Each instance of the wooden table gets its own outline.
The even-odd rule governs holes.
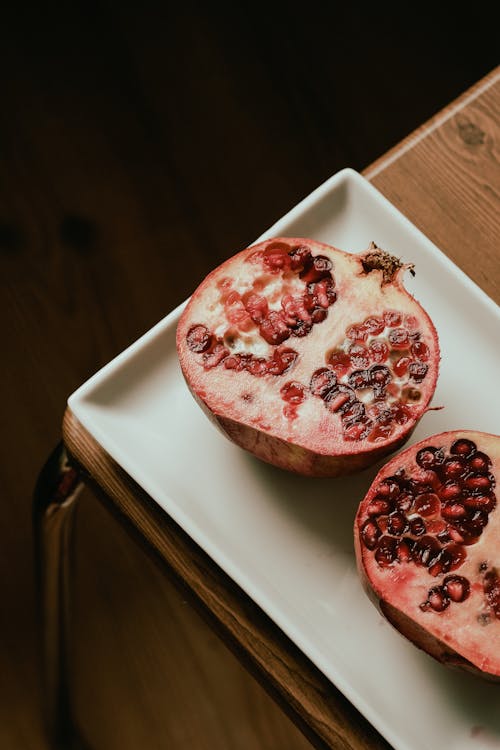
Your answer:
[[[73,732],[67,664],[67,648],[69,621],[68,595],[71,585],[69,559],[74,505],[82,479],[92,485],[105,505],[141,543],[248,668],[317,747],[363,749],[388,748],[387,744],[324,676],[231,579],[184,533],[128,475],[111,459],[67,409],[63,424],[64,447],[56,452],[41,475],[36,494],[36,516],[38,520],[38,554],[44,571],[40,583],[44,603],[46,672],[49,724],[63,747]],[[500,202],[500,169],[498,159],[500,144],[500,69],[496,70],[363,172],[376,187],[496,301],[500,303],[500,266],[498,253]]]

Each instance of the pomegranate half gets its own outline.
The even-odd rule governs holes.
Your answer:
[[[353,255],[310,239],[280,238],[266,241],[238,253],[209,274],[195,292],[182,315],[177,330],[177,348],[184,378],[198,403],[232,441],[264,460],[285,469],[313,476],[334,476],[354,472],[371,464],[406,441],[426,409],[435,389],[439,363],[439,349],[436,331],[424,309],[402,286],[404,271],[410,268],[372,243],[365,254]]]
[[[387,619],[407,638],[441,662],[469,669],[489,678],[500,678],[500,511],[497,506],[496,487],[500,474],[500,437],[475,431],[455,431],[433,436],[407,449],[391,460],[377,475],[359,508],[355,523],[355,543],[358,566],[367,590]]]

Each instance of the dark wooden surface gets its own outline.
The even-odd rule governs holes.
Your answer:
[[[2,598],[0,621],[0,747],[37,749],[46,747],[41,731],[36,661],[30,497],[38,471],[59,436],[66,397],[92,373],[181,301],[212,266],[249,242],[326,177],[347,164],[360,170],[495,66],[496,33],[486,14],[455,15],[435,9],[432,18],[386,17],[375,7],[366,15],[330,4],[327,9],[312,5],[284,12],[188,2],[172,11],[160,4],[75,3],[62,8],[53,4],[3,7],[0,28],[0,299],[4,351],[0,366],[3,401],[1,432],[2,513],[0,520],[0,575]],[[95,749],[144,747],[243,748],[305,747],[303,740],[113,521],[89,495],[81,510],[78,529],[77,690],[81,720]],[[141,652],[131,647],[139,640],[145,645]]]

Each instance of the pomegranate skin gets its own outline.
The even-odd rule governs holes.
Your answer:
[[[387,620],[408,640],[444,665],[468,671],[489,680],[500,681],[500,556],[498,544],[500,537],[500,517],[496,494],[500,477],[500,436],[470,430],[459,430],[434,435],[406,449],[392,459],[380,470],[359,507],[354,524],[354,541],[358,571],[367,594]],[[458,458],[463,464],[463,471],[453,482],[459,484],[461,494],[448,501],[442,489],[448,480],[447,472],[454,470],[445,462],[455,459],[461,446],[465,453]],[[443,498],[440,502],[426,505],[421,501],[423,489],[431,484],[433,497]],[[391,514],[401,513],[406,522],[400,520],[401,533],[391,533]],[[411,522],[417,515],[426,527],[424,533],[412,534]],[[437,460],[431,469],[422,465],[430,454],[427,448],[438,449]],[[380,497],[390,495],[388,512],[380,514]],[[452,506],[458,519],[441,511]],[[465,509],[465,515],[456,511],[459,506]],[[474,446],[467,455],[466,447]],[[473,471],[479,465],[482,472]],[[393,490],[394,481],[399,489]]]
[[[355,255],[306,238],[274,238],[241,251],[210,273],[195,291],[182,314],[177,330],[177,350],[184,379],[198,404],[217,427],[234,443],[265,461],[283,469],[309,476],[338,476],[360,471],[404,444],[427,409],[436,385],[440,357],[437,333],[426,311],[403,287],[403,274],[410,267],[371,244],[366,254]]]

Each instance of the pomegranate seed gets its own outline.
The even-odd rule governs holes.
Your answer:
[[[348,354],[341,350],[336,350],[329,355],[328,362],[333,369],[336,373],[339,378],[346,374],[351,366],[351,362],[350,358]]]
[[[284,321],[290,326],[294,326],[299,321],[310,323],[311,319],[311,315],[306,308],[302,297],[297,297],[287,294],[281,299],[281,304],[284,314]]]
[[[343,435],[346,440],[358,440],[365,439],[371,427],[371,423],[364,421],[354,421],[353,423],[344,423],[344,430]]]
[[[320,323],[324,321],[329,313],[327,311],[321,308],[314,308],[311,314],[311,319],[314,325],[315,324]]]
[[[210,352],[209,350],[203,354],[203,365],[205,369],[211,369],[215,367],[219,364],[228,356],[229,356],[229,352],[221,343],[217,343]]]
[[[418,342],[413,343],[411,347],[411,353],[415,358],[420,360],[424,362],[428,360],[430,355],[430,351],[426,344],[420,341],[416,341]]]
[[[384,331],[385,325],[384,321],[381,318],[374,316],[368,318],[363,322],[362,327],[367,333],[373,336],[380,334]]]
[[[313,257],[312,264],[302,270],[299,275],[302,280],[306,283],[316,282],[326,277],[331,277],[332,262],[325,256],[318,255]]]
[[[428,365],[422,362],[418,361],[410,364],[408,369],[410,377],[416,382],[419,383],[424,379],[428,371]]]
[[[459,503],[455,503],[443,507],[441,512],[443,517],[449,521],[453,521],[464,518],[467,514],[467,512],[463,505]]]
[[[470,458],[476,450],[476,444],[470,440],[462,438],[453,443],[450,449],[450,453],[454,454],[459,455],[465,458]]]
[[[464,460],[459,457],[452,457],[446,459],[442,465],[440,474],[447,480],[456,479],[460,478],[464,474],[466,470],[465,464]]]
[[[335,412],[347,409],[356,399],[353,390],[347,386],[343,385],[337,385],[335,389],[330,392],[327,399],[324,400],[327,404],[330,411]]]
[[[387,530],[392,534],[398,536],[404,533],[408,528],[408,523],[406,517],[402,514],[398,512],[394,512],[389,516],[388,521],[388,525]]]
[[[290,337],[290,330],[283,319],[281,314],[276,311],[271,311],[266,319],[261,324],[259,330],[261,336],[265,339],[267,343],[276,345],[281,343]]]
[[[481,474],[488,473],[491,466],[491,461],[489,457],[485,454],[481,452],[477,452],[469,459],[468,464],[469,468],[474,472]]]
[[[312,256],[311,251],[309,247],[305,245],[301,245],[292,249],[289,253],[291,268],[294,271],[302,271],[304,268],[312,263]]]
[[[289,246],[284,243],[272,243],[265,248],[263,255],[263,263],[269,271],[276,274],[285,270],[291,267],[291,260],[289,256]]]
[[[353,423],[357,422],[361,422],[365,416],[365,406],[359,401],[357,400],[347,405],[345,410],[342,411],[342,418],[344,422],[344,427],[350,427]]]
[[[379,424],[372,428],[370,432],[369,437],[370,442],[375,442],[381,440],[385,440],[391,435],[394,430],[393,424],[383,425]]]
[[[363,326],[357,325],[352,325],[347,328],[346,332],[346,336],[349,340],[354,341],[359,341],[363,342],[367,340],[368,332],[361,327]]]
[[[431,536],[422,536],[416,541],[415,546],[416,560],[426,567],[432,564],[441,550],[441,547],[435,538]]]
[[[212,335],[206,326],[199,324],[200,325],[195,325],[190,328],[186,336],[186,341],[189,349],[195,353],[202,353],[206,351],[210,348],[212,341]]]
[[[445,531],[447,526],[445,521],[440,518],[429,518],[426,524],[428,532],[432,534],[438,534]]]
[[[384,388],[392,379],[391,373],[388,367],[384,365],[375,365],[370,368],[370,382],[372,386],[380,388]]]
[[[292,368],[298,357],[298,353],[293,349],[284,347],[280,347],[274,350],[272,359],[267,363],[267,370],[269,374],[276,375],[282,375]]]
[[[401,350],[408,349],[410,344],[410,340],[409,335],[407,330],[402,328],[397,328],[390,331],[388,337],[389,342],[391,346],[394,350]]]
[[[365,347],[358,344],[353,344],[350,348],[348,353],[353,367],[357,369],[365,369],[369,367],[370,361],[368,351]]]
[[[410,418],[410,413],[408,408],[399,402],[398,404],[391,406],[391,411],[393,415],[394,420],[397,424],[402,425],[406,423]]]
[[[394,373],[399,377],[401,377],[407,373],[409,365],[412,361],[408,356],[402,357],[394,363],[393,368]]]
[[[436,558],[431,562],[428,568],[428,571],[431,576],[435,577],[450,570],[452,562],[452,556],[446,549],[442,549],[438,554]]]
[[[284,400],[292,404],[299,404],[303,402],[306,395],[305,388],[300,382],[296,381],[290,381],[285,383],[280,390],[281,395]]]
[[[428,446],[418,451],[416,455],[416,463],[421,467],[425,469],[432,469],[436,468],[442,464],[444,460],[444,454],[442,450],[431,446]]]
[[[337,385],[337,378],[334,371],[328,368],[320,368],[313,373],[310,383],[310,390],[312,394],[321,398],[326,398],[328,393]]]
[[[307,335],[311,331],[312,327],[312,323],[306,322],[302,320],[298,320],[294,325],[290,327],[291,334],[297,337],[303,337]]]
[[[247,312],[255,323],[259,324],[264,320],[268,313],[268,304],[265,298],[253,292],[248,292],[243,295],[242,300],[244,306]]]
[[[396,558],[396,539],[389,536],[382,536],[379,541],[375,555],[375,559],[381,567],[386,567],[394,562]]]
[[[492,487],[494,480],[491,475],[477,474],[466,477],[463,481],[463,486],[471,492],[476,492],[479,494],[483,494],[489,491]]]
[[[458,603],[466,600],[470,593],[470,585],[468,580],[462,576],[456,575],[450,575],[445,578],[443,582],[443,589],[451,601]]]
[[[412,552],[414,544],[413,540],[409,537],[405,537],[397,543],[396,550],[396,554],[398,561],[402,563],[406,562],[410,562],[412,559]]]
[[[420,536],[426,532],[426,525],[422,518],[418,517],[414,517],[410,522],[410,529],[411,533],[415,536]]]
[[[376,497],[367,505],[366,511],[369,516],[387,515],[393,510],[393,506],[392,502],[385,498],[380,498]]]
[[[450,601],[447,595],[441,586],[435,586],[429,590],[427,601],[420,605],[420,607],[424,611],[430,608],[436,612],[442,612],[450,605]]]
[[[264,358],[252,358],[248,363],[246,367],[249,373],[255,376],[261,376],[267,373],[268,369],[268,364]]]
[[[387,478],[378,486],[377,490],[377,494],[382,497],[390,499],[395,499],[400,493],[400,487],[398,482],[391,478]]]
[[[414,497],[409,493],[403,493],[397,498],[396,504],[399,511],[404,512],[408,512],[412,508]]]
[[[361,538],[366,547],[370,550],[374,550],[376,548],[378,540],[381,534],[380,530],[375,521],[371,520],[367,520],[363,525],[361,532]]]
[[[418,495],[415,501],[415,512],[424,517],[431,516],[437,514],[440,508],[440,502],[438,496],[433,493],[423,493]]]
[[[461,486],[452,480],[447,482],[438,490],[438,494],[441,500],[446,501],[451,501],[459,497],[462,493]]]
[[[496,496],[492,493],[484,495],[474,495],[464,498],[463,503],[466,508],[470,510],[482,510],[487,513],[490,513],[496,506]]]
[[[379,340],[375,340],[370,343],[368,351],[371,358],[374,362],[378,363],[382,363],[386,361],[389,355],[389,348],[384,342]]]
[[[348,382],[350,386],[355,389],[359,389],[366,388],[370,383],[370,372],[367,370],[356,370],[349,375]]]
[[[402,317],[400,313],[396,311],[389,310],[383,312],[383,318],[384,322],[387,327],[395,327],[401,325]]]

